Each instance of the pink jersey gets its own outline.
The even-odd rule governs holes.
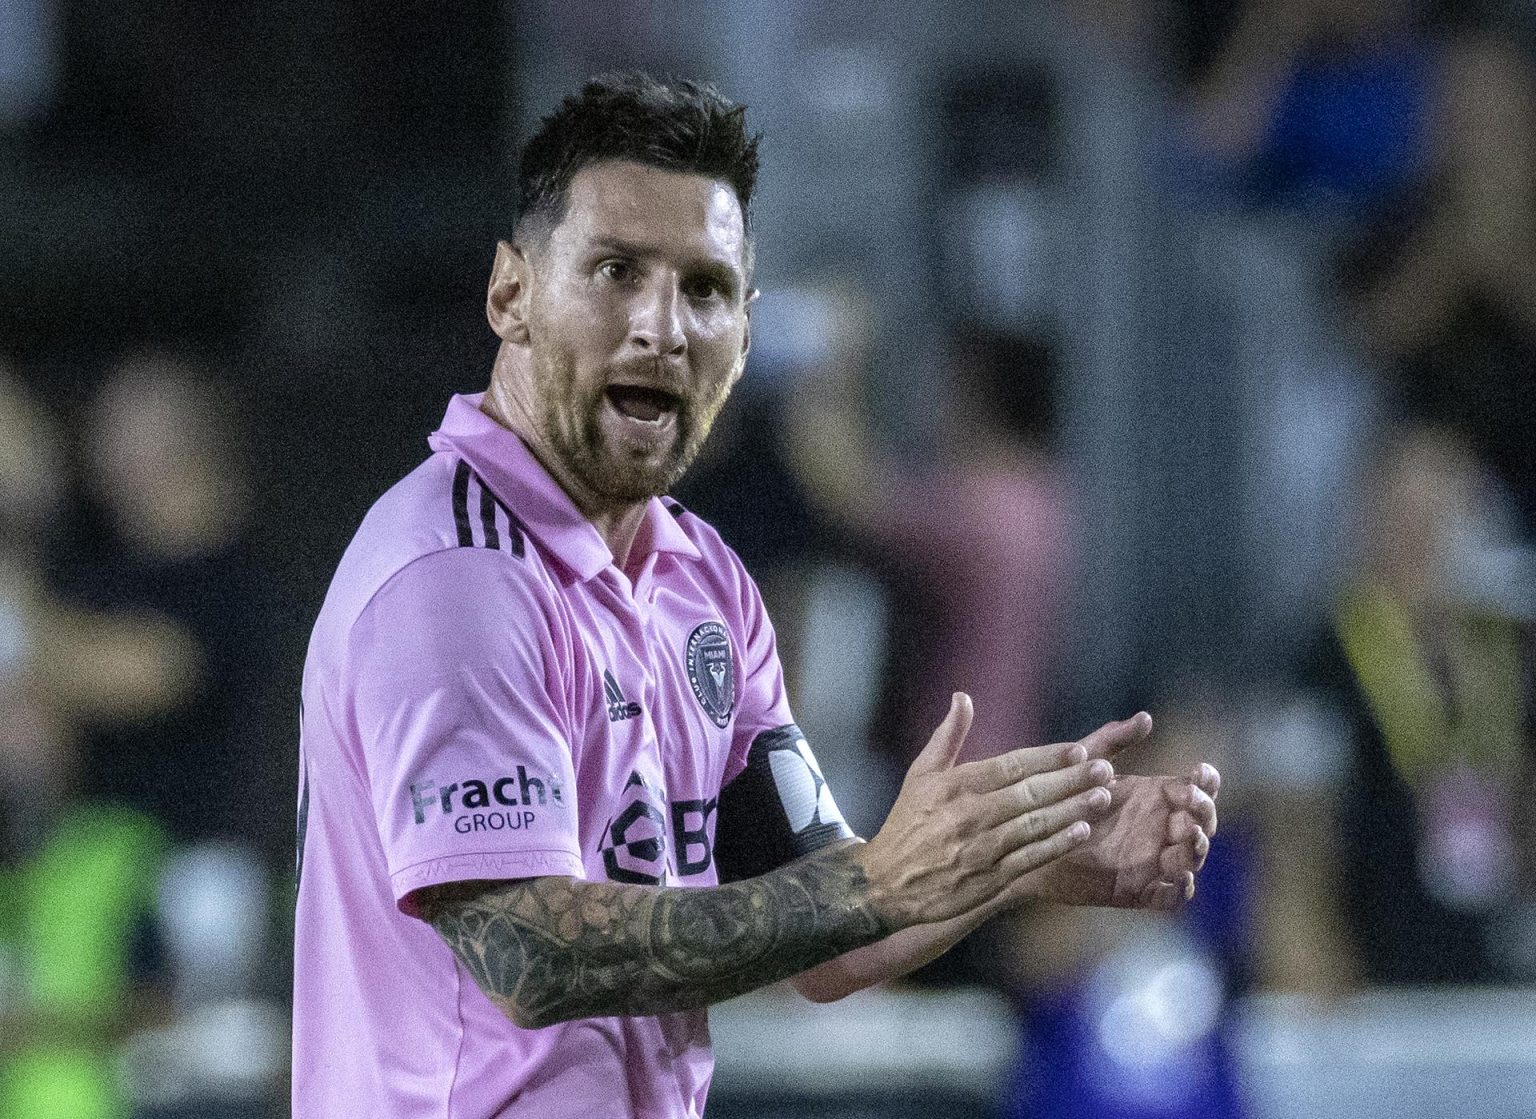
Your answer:
[[[313,632],[303,679],[299,866],[295,943],[293,1114],[298,1119],[482,1119],[493,1116],[678,1117],[701,1116],[713,1066],[706,1012],[585,1019],[534,1031],[516,1027],[487,999],[433,928],[413,915],[412,891],[451,881],[557,875],[684,887],[716,885],[716,826],[723,789],[773,740],[772,774],[797,832],[827,839],[848,834],[789,713],[773,632],[753,581],[711,528],[667,501],[651,500],[635,544],[645,559],[634,584],[617,568],[602,538],[519,440],[480,411],[478,396],[454,397],[427,460],[374,504],[340,563]]]

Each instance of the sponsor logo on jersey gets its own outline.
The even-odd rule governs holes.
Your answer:
[[[728,726],[736,699],[732,651],[727,631],[719,621],[701,623],[690,634],[685,647],[685,664],[692,689],[699,703],[715,724],[722,728]]]
[[[608,718],[610,722],[618,722],[638,717],[643,713],[639,704],[626,699],[617,681],[610,671],[604,670],[603,676]]]
[[[713,843],[710,821],[717,808],[717,799],[668,801],[665,790],[648,781],[634,770],[623,787],[618,810],[603,827],[598,848],[603,857],[605,873],[610,880],[630,884],[663,885],[671,875],[686,877],[702,874],[713,865]]]
[[[409,790],[415,825],[425,824],[429,818],[452,818],[454,830],[461,833],[526,829],[537,821],[539,809],[564,809],[562,781],[552,775],[532,777],[524,766],[518,765],[514,774],[487,780],[473,778],[441,785],[429,780],[411,785]]]

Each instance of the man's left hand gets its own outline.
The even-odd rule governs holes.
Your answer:
[[[1175,910],[1194,896],[1195,876],[1204,863],[1217,828],[1216,798],[1220,787],[1220,775],[1212,765],[1201,763],[1186,778],[1119,775],[1111,782],[1112,803],[1092,824],[1092,836],[1079,847],[1033,873],[1029,891],[1034,897],[1073,905]]]

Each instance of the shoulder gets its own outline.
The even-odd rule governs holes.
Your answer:
[[[701,554],[692,576],[721,612],[721,617],[746,648],[760,645],[764,638],[772,636],[772,624],[757,583],[739,556],[714,527],[670,498],[663,502]]]
[[[450,452],[437,451],[383,494],[368,511],[337,566],[321,615],[321,625],[345,634],[381,595],[395,601],[414,596],[448,610],[473,598],[490,609],[508,593],[515,600],[537,595],[546,576],[536,556],[532,555],[519,520],[481,481],[467,462]],[[485,595],[493,586],[502,594]]]
[[[738,588],[746,585],[755,588],[750,574],[741,559],[713,526],[671,497],[661,499],[664,506],[700,553],[704,568],[714,580]]]
[[[468,462],[449,451],[436,452],[382,495],[366,515],[348,553],[356,551],[391,558],[400,566],[424,555],[461,548],[478,548],[522,559],[526,550],[524,534],[516,516],[487,488]]]

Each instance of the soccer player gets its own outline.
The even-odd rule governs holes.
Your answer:
[[[936,956],[992,914],[1032,896],[1079,904],[1174,908],[1189,896],[1215,827],[1216,772],[1202,765],[1187,779],[1115,776],[1109,757],[1149,733],[1148,715],[1110,724],[1079,742],[1018,749],[989,760],[955,765],[973,713],[961,694],[914,764],[883,827],[865,844],[845,824],[788,705],[772,627],[751,577],[708,525],[664,497],[698,451],[748,355],[752,260],[749,208],[758,159],[741,110],[704,86],[631,76],[592,82],[547,118],[522,155],[520,222],[493,264],[486,313],[501,342],[485,394],[452,398],[427,460],[378,500],[345,553],[317,621],[304,670],[295,963],[293,1113],[297,1118],[700,1117],[713,1068],[705,1007],[783,978],[820,1001],[902,974]]]

